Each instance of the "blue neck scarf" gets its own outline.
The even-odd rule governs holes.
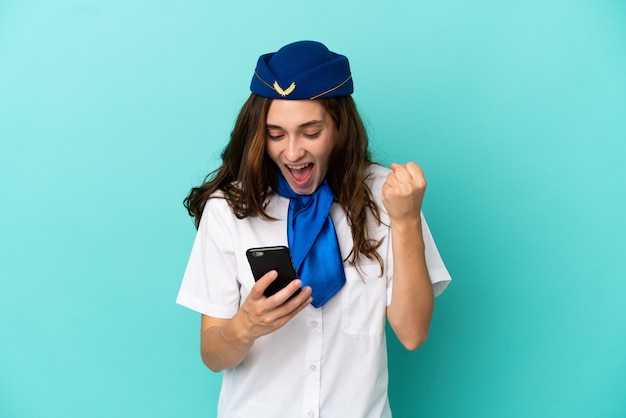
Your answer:
[[[300,195],[295,193],[288,184],[282,173],[278,172],[278,194],[290,199],[288,214],[288,224],[287,229],[288,241],[296,271],[304,286],[312,286],[312,306],[319,308],[340,290],[346,280],[340,250],[332,220],[329,212],[334,199],[334,195],[325,179],[312,195]]]

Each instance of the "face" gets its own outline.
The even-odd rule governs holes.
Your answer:
[[[303,195],[312,194],[322,182],[327,174],[329,157],[336,140],[336,127],[331,117],[322,106],[316,100],[272,100],[267,116],[267,129],[266,150],[269,156],[279,168],[294,192]]]

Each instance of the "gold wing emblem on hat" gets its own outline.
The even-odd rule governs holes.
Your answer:
[[[287,89],[283,90],[275,80],[273,87],[277,93],[278,92],[282,97],[284,97],[290,94],[295,90],[296,86],[295,82],[292,82],[290,86]]]

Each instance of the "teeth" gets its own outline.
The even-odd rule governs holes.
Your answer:
[[[312,163],[308,163],[304,164],[295,166],[286,166],[291,170],[298,170],[303,169],[309,166]]]

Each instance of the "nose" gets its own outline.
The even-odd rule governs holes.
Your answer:
[[[300,159],[305,155],[305,151],[300,141],[296,138],[291,137],[287,139],[286,146],[284,153],[288,161],[292,162],[296,162]]]

